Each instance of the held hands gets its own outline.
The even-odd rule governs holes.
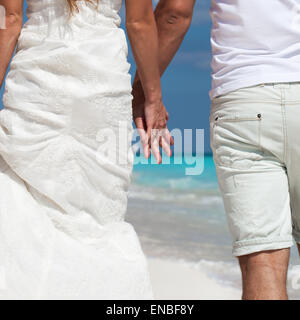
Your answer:
[[[145,156],[148,159],[152,150],[158,164],[162,162],[161,154],[159,147],[162,147],[163,149],[170,158],[172,154],[171,147],[174,143],[174,142],[167,127],[167,122],[169,119],[169,115],[161,99],[158,99],[154,101],[146,101],[144,95],[141,85],[134,85],[133,94],[134,98],[133,103],[133,116],[136,127],[140,136]]]

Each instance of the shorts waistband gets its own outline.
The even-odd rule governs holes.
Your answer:
[[[300,85],[300,81],[298,82],[286,82],[280,83],[282,82],[278,83],[265,83],[258,85],[261,87],[270,86],[276,88],[280,88],[285,89],[292,88],[290,87]]]

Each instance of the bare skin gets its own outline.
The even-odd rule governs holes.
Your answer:
[[[167,128],[168,115],[162,101],[160,77],[159,55],[158,46],[158,33],[151,0],[125,0],[126,6],[126,26],[137,66],[139,71],[139,77],[141,85],[143,89],[146,120],[148,124],[148,137],[150,134],[151,130],[156,130],[163,131],[166,137],[170,139],[170,134]],[[22,27],[23,15],[23,0],[0,0],[0,5],[4,7],[6,12],[6,29],[0,31],[0,85],[2,86],[5,74],[12,56]],[[154,143],[152,147],[154,150],[157,161],[160,162],[160,155],[159,146]],[[166,153],[171,154],[170,146],[166,146]]]
[[[192,20],[193,11],[195,0],[160,0],[155,11],[155,16],[158,32],[159,54],[159,63],[160,75],[162,75],[174,57],[179,48],[190,25]],[[141,74],[139,68],[135,78],[133,86],[133,94],[134,98],[133,105],[133,110],[134,120],[142,141],[146,157],[149,156],[150,148],[153,147],[153,143],[147,139],[147,131],[149,134],[149,125],[152,125],[146,120],[148,119],[147,110],[145,107],[145,94],[140,79]],[[173,144],[173,139],[167,134],[162,133],[160,140],[160,144],[168,155],[171,155],[169,146]],[[157,150],[157,139],[154,152],[157,158],[158,157],[161,162],[161,158]],[[167,113],[167,119],[169,119],[169,115]]]
[[[157,132],[162,132],[167,139],[170,139],[170,134],[167,128],[168,115],[166,109],[163,104],[162,99],[160,79],[159,56],[159,47],[158,32],[153,11],[151,0],[144,0],[140,1],[132,0],[125,0],[126,6],[126,25],[129,38],[131,44],[137,67],[139,71],[139,77],[145,98],[144,111],[145,116],[144,120],[147,125],[146,133],[142,137],[143,144],[148,145],[151,143],[152,149],[158,163],[161,163],[161,157],[159,147],[159,141]],[[165,150],[169,156],[171,154],[170,145],[166,145]],[[146,154],[149,155],[149,151],[146,150]]]
[[[275,251],[262,252],[240,257],[239,260],[241,268],[243,281],[243,299],[247,300],[278,299],[288,299],[286,287],[287,274],[290,252],[289,248]],[[158,30],[159,48],[159,60],[160,74],[162,75],[174,57],[183,40],[191,22],[195,0],[160,0],[155,12],[155,16]],[[143,131],[147,131],[147,125],[145,120],[144,101],[145,98],[138,71],[134,83],[133,90],[134,100],[133,109],[135,124],[143,136]],[[148,144],[143,146],[147,151]],[[300,254],[300,243],[298,247]]]
[[[6,71],[15,48],[22,26],[23,18],[23,0],[0,0],[0,5],[4,7],[6,15],[5,17],[6,29],[0,29],[0,89],[2,86],[3,82]]]
[[[288,300],[287,287],[287,274],[290,255],[290,249],[283,249],[281,250],[269,251],[261,252],[240,257],[239,256],[239,261],[242,273],[243,287],[243,300]]]

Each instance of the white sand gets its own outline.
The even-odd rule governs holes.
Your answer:
[[[224,285],[209,277],[202,271],[180,262],[175,262],[159,259],[150,258],[148,261],[155,297],[155,299],[162,300],[164,299],[169,300],[225,300],[236,300],[241,298],[241,291],[231,287]]]

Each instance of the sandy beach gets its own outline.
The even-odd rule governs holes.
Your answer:
[[[236,259],[232,258],[231,247],[231,240],[228,234],[222,200],[218,190],[212,160],[209,156],[206,160],[206,171],[200,178],[196,177],[191,178],[184,175],[184,166],[148,167],[136,167],[129,197],[127,221],[133,225],[138,234],[143,250],[148,258],[149,267],[155,298],[159,300],[205,300],[240,299],[241,295],[241,284],[239,268]]]
[[[205,158],[205,170],[201,176],[185,176],[185,165],[155,166],[136,166],[129,195],[127,221],[133,225],[139,237],[144,252],[148,258],[154,293],[156,299],[203,300],[240,300],[242,287],[240,270],[237,259],[232,256],[232,240],[229,233],[222,199],[219,191],[212,157],[208,155]],[[288,280],[288,290],[291,299],[300,299],[299,282],[299,259],[295,246],[292,250],[290,270]],[[291,285],[297,280],[297,286]]]
[[[166,299],[167,300],[239,300],[241,297],[241,291],[237,289],[222,284],[208,276],[202,271],[182,262],[176,262],[153,258],[149,258],[148,261],[155,299],[160,300]]]

